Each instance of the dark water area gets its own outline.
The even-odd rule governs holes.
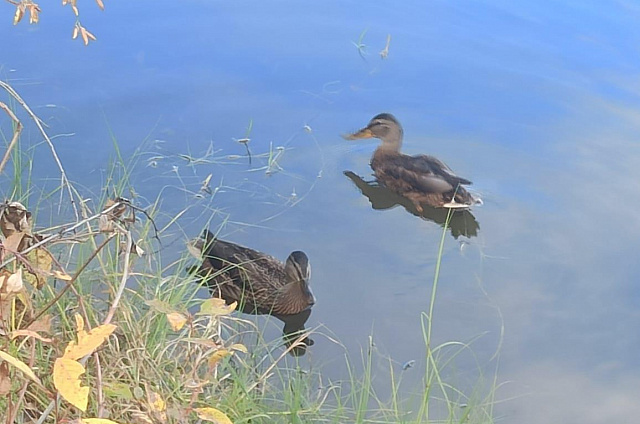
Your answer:
[[[405,127],[404,153],[435,155],[472,183],[485,204],[457,215],[446,236],[434,317],[434,343],[457,340],[472,345],[457,359],[454,380],[461,386],[476,384],[479,372],[490,375],[498,369],[497,416],[509,423],[630,421],[640,413],[640,319],[637,250],[640,228],[640,66],[640,6],[623,0],[610,2],[544,1],[527,4],[501,1],[357,2],[110,2],[103,13],[91,4],[81,5],[81,21],[99,40],[87,47],[70,38],[75,16],[60,5],[42,5],[41,24],[11,26],[12,6],[4,5],[5,24],[0,26],[0,76],[11,84],[45,122],[72,180],[97,196],[106,179],[115,139],[125,159],[139,151],[139,161],[132,176],[136,204],[144,208],[161,195],[164,225],[187,204],[190,208],[164,235],[168,254],[181,254],[185,242],[209,226],[224,238],[285,259],[292,250],[305,250],[312,264],[312,287],[317,300],[306,326],[322,332],[302,359],[335,380],[345,377],[344,351],[357,358],[373,336],[380,357],[377,383],[383,388],[390,356],[408,387],[419,384],[425,366],[421,319],[428,308],[443,220],[438,210],[421,218],[409,204],[373,184],[369,161],[378,141],[347,142],[339,136],[363,127],[377,112],[392,112]],[[59,177],[47,148],[36,148],[36,178]],[[37,144],[40,136],[29,127],[23,137]],[[240,142],[250,137],[251,166]],[[11,124],[3,115],[0,127],[6,138]],[[212,195],[199,190],[209,174]],[[268,325],[274,339],[280,336],[281,324]],[[387,59],[379,57],[391,34]],[[413,359],[416,365],[401,372],[402,365]]]

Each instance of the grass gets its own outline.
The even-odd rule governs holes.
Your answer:
[[[65,180],[52,190],[39,187],[33,177],[33,150],[18,143],[12,152],[12,177],[3,181],[7,198],[25,203],[38,223],[50,222],[50,229],[36,225],[37,232],[54,236],[44,247],[54,259],[53,267],[73,280],[49,278],[40,290],[28,283],[20,293],[1,296],[0,349],[23,362],[41,379],[42,385],[35,384],[13,365],[7,368],[11,380],[7,383],[0,370],[0,407],[0,423],[56,423],[79,418],[104,417],[119,423],[197,423],[197,408],[211,407],[223,412],[233,423],[492,423],[497,379],[495,373],[485,381],[479,380],[468,395],[450,382],[456,359],[464,353],[473,352],[472,343],[449,342],[433,346],[434,310],[447,227],[442,230],[428,310],[421,316],[425,371],[422,384],[407,391],[402,372],[389,357],[379,354],[371,337],[357,360],[345,353],[347,374],[342,381],[328,381],[319,371],[288,355],[280,340],[266,341],[262,329],[242,315],[222,310],[198,312],[209,303],[196,281],[183,271],[194,262],[181,245],[171,244],[181,232],[180,221],[190,215],[200,218],[211,211],[220,218],[219,229],[230,223],[229,215],[211,207],[213,197],[219,190],[232,188],[221,184],[205,196],[175,173],[179,184],[162,190],[176,189],[193,203],[166,209],[159,195],[147,204],[144,215],[122,200],[123,214],[109,218],[112,229],[106,233],[100,211],[118,206],[108,202],[133,192],[136,173],[149,164],[148,158],[166,163],[170,158],[149,152],[146,144],[129,160],[125,160],[114,135],[114,157],[99,195],[91,201]],[[113,321],[117,330],[83,360],[87,371],[81,378],[82,384],[90,387],[88,408],[83,413],[56,393],[52,376],[54,363],[69,342],[76,339],[76,313],[81,316],[86,328],[96,328]],[[267,172],[284,171],[277,162],[285,150],[270,147],[268,152],[252,154],[257,169]],[[194,170],[199,163],[232,163],[247,157],[218,157],[211,148],[204,157],[189,161]],[[44,327],[48,318],[51,326],[37,332],[41,337],[9,337],[37,321]],[[6,267],[12,272],[33,264],[25,257],[20,256]],[[382,382],[375,365],[381,360],[389,364],[388,381]],[[168,259],[162,250],[169,245],[184,253]],[[146,251],[139,258],[135,253],[135,245]],[[14,134],[2,134],[7,145]],[[82,221],[74,231],[60,232]],[[63,195],[62,210],[55,206]],[[126,218],[134,214],[137,218],[129,223]],[[203,179],[194,175],[196,186]],[[288,200],[283,207],[295,207]],[[11,107],[21,110],[17,101]],[[389,396],[377,395],[383,389]]]

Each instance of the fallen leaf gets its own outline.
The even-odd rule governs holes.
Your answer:
[[[0,396],[7,395],[11,390],[11,381],[9,375],[9,368],[7,362],[2,362],[0,365]]]
[[[106,324],[94,328],[88,332],[84,332],[84,325],[81,317],[76,313],[76,321],[78,328],[77,332],[78,342],[71,341],[67,346],[63,355],[64,358],[77,360],[91,353],[107,339],[113,332],[116,328],[116,326],[112,324]]]
[[[204,301],[201,305],[198,315],[210,315],[212,316],[227,315],[234,311],[237,305],[235,301],[229,305],[226,305],[225,299],[217,298],[211,298]]]
[[[40,380],[34,373],[29,366],[20,360],[16,358],[1,350],[0,351],[0,358],[7,362],[11,365],[18,369],[29,378],[41,386],[42,384]]]
[[[82,386],[79,377],[86,371],[83,365],[76,361],[65,357],[56,359],[54,365],[53,378],[54,386],[65,400],[84,412],[87,407],[90,388],[86,386]]]
[[[166,315],[168,321],[171,327],[174,331],[178,331],[183,328],[187,321],[187,317],[186,317],[182,314],[177,312],[173,312]]]
[[[155,418],[163,423],[167,422],[166,409],[166,403],[158,393],[154,392],[150,392],[148,395],[149,408],[151,412]]]
[[[231,420],[221,411],[215,408],[207,407],[203,408],[194,408],[194,410],[197,414],[199,418],[205,420],[210,421],[216,424],[233,424]]]

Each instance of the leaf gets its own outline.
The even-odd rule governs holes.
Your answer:
[[[187,321],[187,317],[186,317],[182,314],[177,312],[173,312],[166,315],[168,321],[171,327],[174,331],[178,331],[183,328]]]
[[[217,424],[233,424],[231,420],[227,417],[228,416],[216,408],[208,407],[203,408],[194,408],[194,410],[197,414],[199,418],[205,420],[210,421]]]
[[[23,287],[22,272],[22,268],[18,268],[18,270],[16,273],[12,274],[5,280],[5,285],[4,285],[6,293],[16,293],[21,291]]]
[[[51,322],[52,316],[48,314],[43,316],[38,320],[31,323],[26,329],[33,331],[38,332],[50,333],[51,327]]]
[[[56,359],[54,365],[53,378],[54,386],[65,400],[84,412],[87,407],[90,388],[86,386],[81,386],[81,382],[79,378],[86,371],[83,365],[76,361],[65,357]]]
[[[54,270],[52,273],[53,276],[58,279],[64,281],[71,281],[74,279],[71,276],[63,272],[58,270]]]
[[[10,333],[10,339],[12,340],[16,338],[21,336],[28,337],[32,337],[46,343],[52,343],[53,340],[49,338],[44,337],[37,333],[33,331],[29,330],[15,330]]]
[[[16,358],[1,350],[0,351],[0,359],[2,359],[18,369],[29,378],[33,381],[40,385],[42,385],[40,380],[34,373],[29,366],[20,360]]]
[[[2,362],[0,365],[0,396],[7,395],[11,390],[11,381],[9,375],[9,368],[7,362]]]
[[[96,327],[88,332],[84,332],[84,325],[81,317],[76,313],[76,320],[78,328],[77,332],[78,342],[72,341],[68,344],[63,355],[64,358],[76,360],[90,354],[110,336],[116,328],[116,326],[112,324],[107,324]]]
[[[164,314],[168,314],[174,312],[174,309],[166,302],[162,301],[158,299],[154,299],[150,300],[146,300],[145,303],[147,305],[156,311]]]
[[[213,368],[220,360],[227,356],[229,356],[233,354],[233,353],[226,349],[222,349],[215,351],[208,359],[207,363],[208,363],[209,368]]]
[[[4,248],[10,252],[14,252],[14,253],[19,251],[19,247],[26,233],[20,232],[15,232],[10,235],[6,237],[3,243]]]
[[[40,290],[45,285],[47,277],[51,274],[52,262],[52,258],[49,252],[43,248],[36,248],[28,253],[26,257],[31,267],[35,273],[28,271],[24,278],[30,284]]]
[[[98,5],[101,10],[104,10],[104,4],[102,0],[96,0],[97,5]]]
[[[24,6],[21,4],[17,6],[16,11],[14,17],[13,24],[16,25],[19,23],[22,18],[24,14]]]
[[[200,312],[196,315],[210,315],[212,316],[227,315],[234,311],[237,305],[235,301],[229,305],[226,305],[225,299],[217,298],[211,298],[204,301],[201,305]]]
[[[116,422],[108,419],[98,418],[85,418],[80,420],[82,422],[80,423],[89,424],[120,424]]]
[[[134,396],[128,384],[121,382],[112,382],[109,384],[104,386],[104,393],[109,397],[120,400],[125,400],[129,401],[134,399]]]
[[[158,393],[154,392],[150,392],[148,395],[149,408],[153,415],[159,420],[164,423],[167,419],[166,412],[166,403]]]
[[[202,254],[204,246],[204,241],[201,239],[197,239],[195,240],[191,240],[186,243],[187,251],[195,258],[199,260],[203,259],[202,258]]]
[[[244,353],[248,353],[248,350],[246,346],[242,344],[238,343],[230,346],[229,349],[242,352]]]

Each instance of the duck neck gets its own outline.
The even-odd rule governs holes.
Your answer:
[[[387,152],[399,152],[402,145],[403,134],[401,128],[390,128],[389,133],[385,135],[379,148]]]
[[[287,284],[279,290],[278,297],[278,303],[285,305],[296,313],[302,311],[315,303],[315,299],[307,282],[303,281],[299,281],[297,282],[292,282]]]

